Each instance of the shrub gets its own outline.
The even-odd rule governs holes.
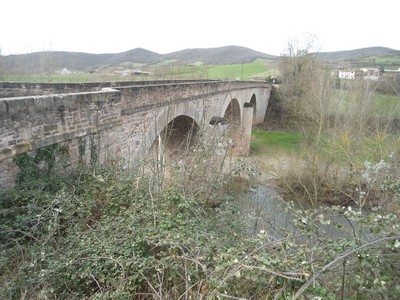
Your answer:
[[[269,297],[292,297],[296,291],[309,297],[319,296],[333,299],[341,290],[350,298],[361,292],[372,297],[385,295],[396,297],[400,294],[396,272],[398,267],[399,225],[395,215],[374,213],[365,215],[346,208],[311,209],[306,211],[288,207],[293,226],[279,237],[271,236],[268,228],[250,236],[246,228],[247,217],[231,197],[225,197],[218,207],[210,208],[194,197],[185,195],[173,187],[157,192],[152,191],[152,182],[142,175],[122,175],[113,170],[91,171],[75,177],[56,192],[29,198],[30,193],[21,189],[14,196],[29,200],[36,212],[32,215],[30,210],[21,211],[18,218],[3,217],[8,221],[8,235],[2,238],[2,258],[1,297],[12,299],[28,298],[32,299],[55,298],[59,299],[86,298],[96,299],[155,298],[163,299],[196,298],[210,299],[228,297],[262,298]],[[35,220],[36,226],[25,226],[24,233],[19,237],[16,229],[24,218]],[[332,225],[343,235],[331,236]],[[344,226],[337,218],[347,219],[351,226]],[[374,234],[364,237],[366,231]],[[236,179],[230,185],[235,186]]]

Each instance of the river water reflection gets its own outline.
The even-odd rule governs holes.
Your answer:
[[[286,202],[282,200],[277,190],[268,186],[260,185],[248,191],[249,201],[245,208],[249,216],[249,220],[248,230],[249,234],[254,235],[264,232],[270,236],[277,239],[287,235],[288,232],[294,232],[298,230],[300,225],[306,225],[312,219],[318,227],[318,231],[328,237],[333,239],[346,237],[353,238],[360,233],[358,231],[359,226],[357,222],[348,218],[342,213],[334,214],[332,210],[327,214],[322,205],[320,209],[314,210],[305,214],[304,209],[308,210],[309,208]],[[354,214],[358,213],[367,214],[366,210],[360,211],[355,207],[346,207],[345,210],[351,210]],[[371,239],[372,235],[364,230],[361,235],[366,240]]]

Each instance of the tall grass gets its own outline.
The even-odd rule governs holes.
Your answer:
[[[376,111],[377,111],[379,115],[385,116],[393,118],[400,118],[400,96],[389,95],[383,94],[376,94],[375,97],[374,107]]]

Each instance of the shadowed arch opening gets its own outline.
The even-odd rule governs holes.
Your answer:
[[[198,125],[192,118],[187,116],[181,115],[172,120],[163,130],[160,135],[163,140],[167,152],[172,153],[180,152],[185,151],[193,144],[195,137],[199,129]]]
[[[253,108],[253,123],[255,119],[257,114],[257,105],[256,105],[257,103],[255,94],[253,94],[250,100],[250,104],[252,104]]]
[[[240,105],[237,99],[235,98],[231,100],[231,101],[227,107],[225,112],[224,117],[230,125],[231,124],[238,125],[239,127],[241,120],[241,112]]]
[[[189,149],[193,145],[196,135],[199,130],[199,126],[195,120],[188,116],[184,115],[180,115],[175,118],[166,125],[154,142],[149,152],[154,154],[158,156],[158,157],[166,155],[170,158],[183,153]]]
[[[169,166],[174,162],[178,162],[183,157],[188,154],[193,144],[194,145],[197,134],[199,132],[200,128],[197,122],[192,118],[186,115],[179,115],[172,120],[161,130],[160,134],[156,137],[145,158],[146,165],[147,170],[151,171],[157,177],[156,184],[159,187],[163,186],[164,180],[169,178]],[[164,162],[170,162],[167,164]]]
[[[241,141],[241,108],[239,103],[237,99],[233,98],[227,107],[223,118],[227,121],[227,135],[231,138],[232,142],[230,150],[230,154],[238,154],[239,152]]]

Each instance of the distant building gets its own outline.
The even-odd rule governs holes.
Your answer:
[[[338,78],[341,79],[355,79],[355,71],[349,70],[338,70]]]
[[[74,73],[66,68],[61,69],[63,70],[57,71],[55,73],[64,75],[69,74],[70,74]]]
[[[127,69],[129,70],[116,71],[115,70],[114,75],[119,76],[149,76],[150,74],[150,72],[146,72],[139,70],[133,70]]]
[[[396,69],[398,70],[385,70],[385,73],[390,74],[399,75],[400,73],[400,68]]]
[[[361,76],[365,79],[373,80],[374,81],[378,81],[380,78],[380,73],[379,69],[375,68],[362,68],[361,71],[363,72],[363,76]]]
[[[374,68],[361,68],[363,69],[355,70],[350,69],[342,70],[336,70],[332,71],[332,76],[336,78],[352,80],[356,78],[360,78],[372,80],[377,81],[379,80],[381,75],[379,70]]]
[[[380,76],[382,76],[382,80],[384,80],[384,81],[388,79],[391,79],[400,78],[400,68],[396,70],[385,70],[385,72]]]
[[[150,75],[150,72],[146,72],[139,70],[133,70],[132,73],[132,75],[138,76],[142,75],[140,76],[146,76]]]

